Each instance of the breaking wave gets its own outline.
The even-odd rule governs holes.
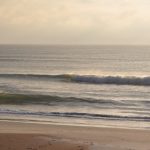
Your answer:
[[[89,75],[85,75],[67,74],[49,75],[31,74],[0,74],[0,78],[7,78],[24,79],[41,80],[49,80],[67,82],[78,83],[95,84],[107,84],[124,85],[128,85],[145,86],[150,86],[150,76],[145,77],[129,76],[103,76]]]

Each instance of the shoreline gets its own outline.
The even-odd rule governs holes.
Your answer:
[[[4,147],[6,148],[2,150],[10,150],[8,146],[12,145],[12,147],[16,146],[15,150],[20,150],[16,148],[19,144],[13,145],[16,142],[10,143],[11,139],[15,141],[21,140],[23,145],[19,145],[20,147],[26,145],[30,144],[32,148],[36,147],[37,150],[45,150],[41,148],[40,149],[39,144],[35,145],[36,142],[37,144],[40,137],[40,140],[42,135],[42,141],[47,145],[47,149],[52,150],[54,149],[59,150],[61,144],[61,149],[64,150],[79,150],[79,146],[81,150],[97,150],[101,149],[106,150],[147,150],[150,146],[150,130],[128,129],[115,128],[95,127],[69,126],[63,125],[41,124],[13,122],[4,121],[0,121],[0,145],[6,146]],[[31,143],[27,140],[29,139],[34,142]],[[8,141],[6,137],[9,137],[10,141]],[[26,147],[21,149],[27,149],[27,145]],[[49,141],[52,144],[48,145]],[[2,144],[2,141],[6,141],[4,142]],[[69,146],[69,149],[66,148]]]
[[[21,119],[23,120],[17,119],[0,119],[0,122],[16,123],[29,124],[46,125],[65,126],[80,127],[98,128],[102,128],[115,129],[122,129],[133,130],[131,129],[136,130],[147,130],[145,131],[149,130],[150,132],[150,127],[143,127],[127,126],[123,126],[107,125],[103,124],[97,125],[91,124],[93,125],[84,124],[80,123],[82,124],[78,123],[75,124],[71,123],[73,124],[69,123],[71,124],[67,123],[63,123],[50,121],[46,121],[40,120],[42,121],[36,120],[31,120]]]

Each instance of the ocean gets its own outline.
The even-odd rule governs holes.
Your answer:
[[[85,126],[129,128],[146,129],[150,129],[150,46],[112,46],[84,45],[78,46],[68,45],[0,45],[0,120],[28,122],[40,123],[59,124]]]

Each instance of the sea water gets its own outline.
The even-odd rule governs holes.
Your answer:
[[[79,46],[52,45],[0,45],[0,120],[23,121],[28,121],[46,123],[96,126],[135,128],[150,128],[150,46],[111,46],[85,45]]]

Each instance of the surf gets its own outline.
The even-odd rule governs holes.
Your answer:
[[[58,74],[54,75],[40,74],[0,74],[0,78],[24,79],[29,80],[49,80],[63,82],[68,82],[82,84],[96,84],[100,85],[104,84],[111,85],[125,85],[142,86],[150,86],[150,76],[143,77],[135,76],[114,76],[110,75],[106,76],[90,75],[86,75],[72,74]]]

